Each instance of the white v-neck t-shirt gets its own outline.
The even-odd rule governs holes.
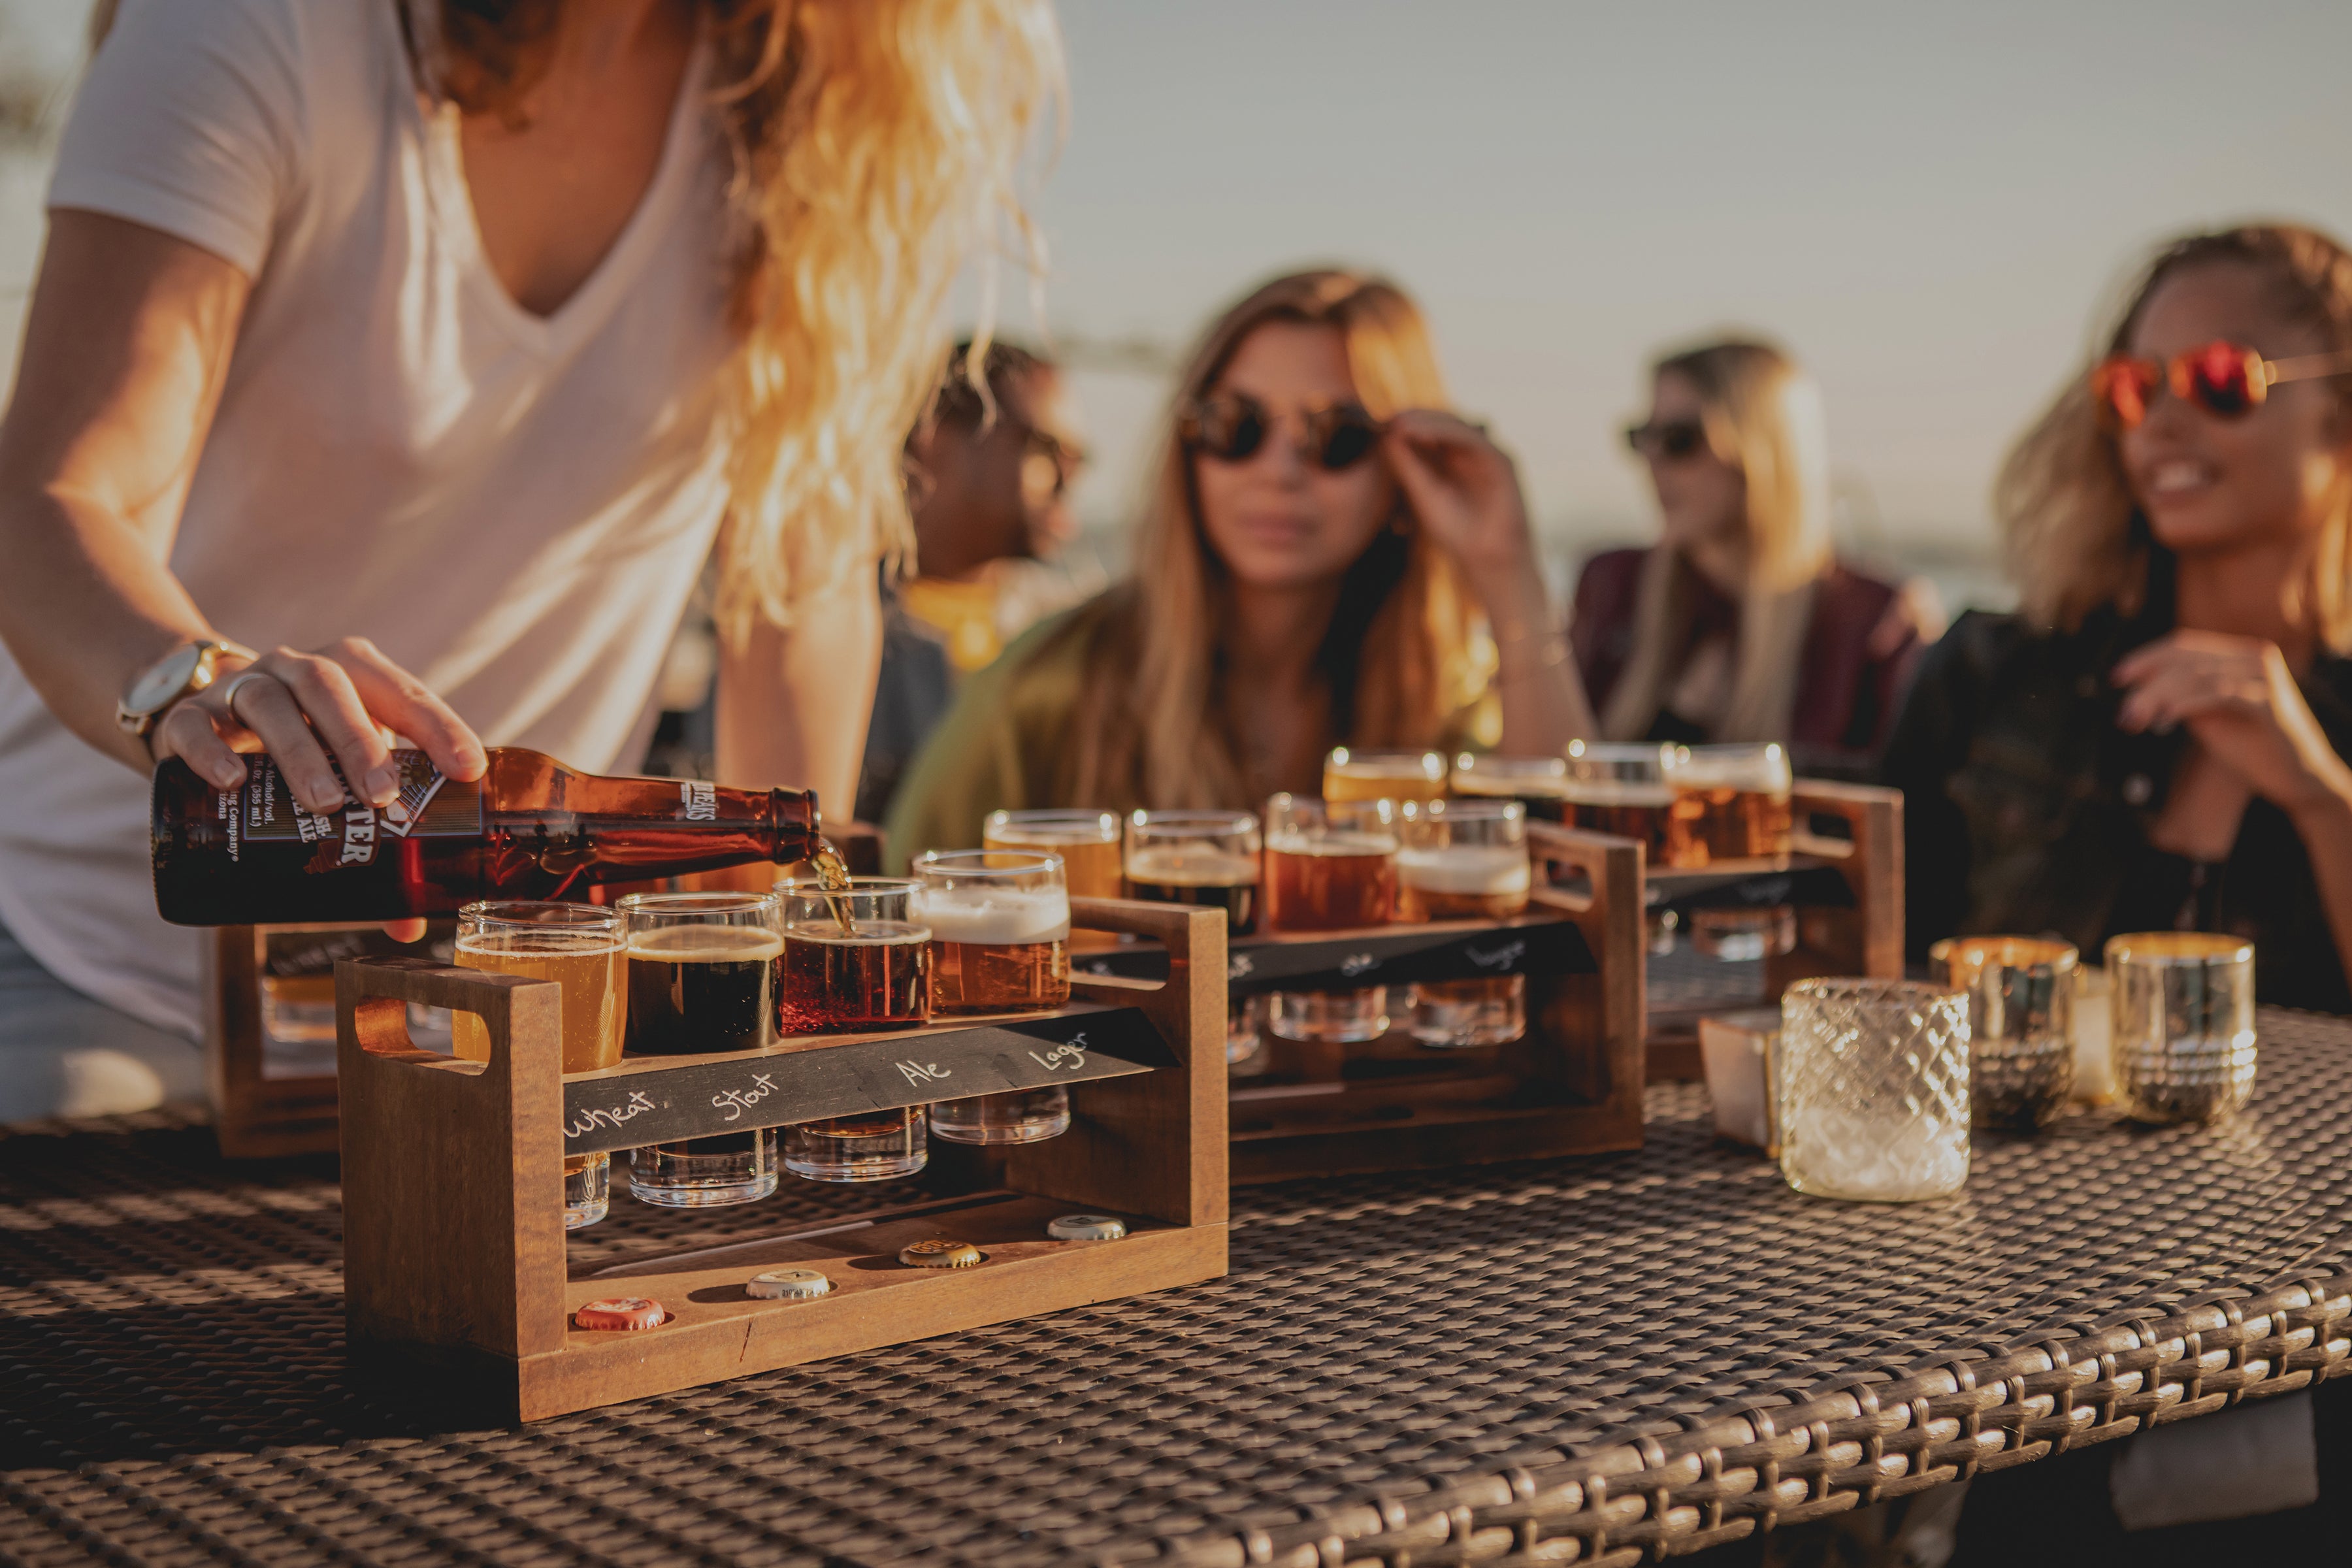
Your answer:
[[[717,375],[729,351],[725,160],[700,89],[704,53],[687,75],[656,174],[617,242],[571,300],[543,319],[519,307],[487,264],[463,172],[456,108],[420,98],[394,0],[126,0],[79,94],[56,167],[48,205],[113,215],[184,238],[236,264],[253,285],[170,557],[171,568],[220,633],[253,647],[319,647],[342,636],[365,636],[447,700],[488,743],[530,746],[592,772],[628,765],[666,650],[714,539],[724,504],[724,446],[716,430]],[[149,871],[146,779],[83,744],[50,715],[13,661],[0,651],[0,921],[53,973],[79,990],[160,1026],[197,1034],[197,934],[158,919]]]

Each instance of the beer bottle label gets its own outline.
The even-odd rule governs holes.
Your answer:
[[[228,844],[231,859],[239,858],[239,845],[293,840],[317,847],[301,868],[311,873],[372,865],[385,838],[478,835],[484,826],[480,785],[450,784],[422,752],[404,750],[392,753],[400,775],[395,799],[382,808],[346,795],[344,805],[325,814],[312,814],[296,801],[274,759],[265,754],[248,759],[247,780],[238,790],[222,792],[224,815],[233,814],[235,828]],[[340,766],[330,757],[340,779]]]

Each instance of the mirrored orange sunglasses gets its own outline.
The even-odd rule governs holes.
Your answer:
[[[2278,384],[2352,373],[2352,352],[2268,360],[2253,350],[2221,340],[2161,361],[2126,354],[2110,355],[2092,370],[2091,387],[2100,425],[2111,434],[2135,428],[2145,420],[2159,389],[2223,418],[2241,417],[2265,401],[2269,389]]]

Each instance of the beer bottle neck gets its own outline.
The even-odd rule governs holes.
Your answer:
[[[770,790],[755,808],[770,846],[769,860],[781,865],[805,859],[814,852],[820,835],[819,802],[813,791],[779,788]]]

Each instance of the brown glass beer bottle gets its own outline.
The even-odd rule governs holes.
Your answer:
[[[583,898],[593,884],[643,880],[761,860],[788,863],[808,858],[821,847],[817,800],[809,791],[728,789],[689,780],[601,776],[574,772],[541,753],[519,748],[492,748],[485,777],[470,784],[446,779],[420,751],[394,752],[402,777],[396,800],[382,808],[356,801],[321,816],[298,805],[272,759],[252,756],[244,785],[222,791],[173,758],[156,769],[152,793],[152,850],[158,911],[173,924],[200,925],[377,921],[448,913],[475,900]]]

